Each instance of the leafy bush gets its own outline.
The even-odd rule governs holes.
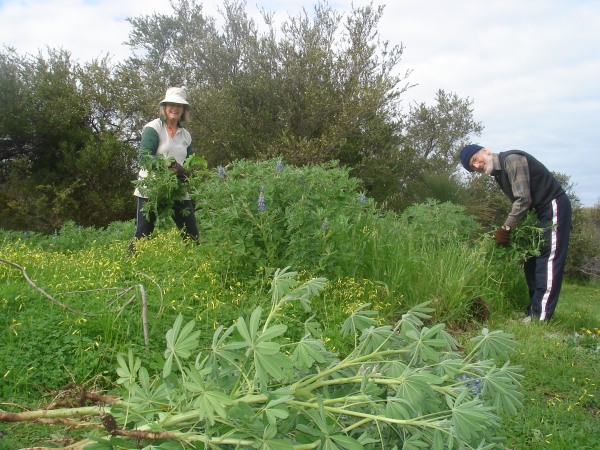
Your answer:
[[[349,177],[349,169],[338,167],[336,163],[309,165],[300,168],[284,165],[281,161],[275,159],[257,163],[241,160],[216,171],[211,179],[192,188],[190,196],[196,202],[196,214],[202,240],[214,246],[214,252],[225,268],[232,270],[239,276],[254,276],[260,268],[294,265],[310,272],[319,271],[330,273],[350,259],[354,261],[357,248],[350,247],[349,236],[355,232],[364,216],[376,214],[374,202],[358,192],[359,180]]]

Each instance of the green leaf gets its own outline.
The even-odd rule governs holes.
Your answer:
[[[325,435],[321,430],[313,428],[303,424],[299,424],[295,427],[303,433],[307,434],[314,437],[321,437]]]
[[[295,277],[297,276],[297,272],[288,272],[289,266],[282,269],[277,269],[275,273],[271,284],[271,288],[269,292],[272,294],[272,304],[277,304],[278,300],[289,293],[293,287],[295,287],[298,283]]]
[[[524,394],[517,390],[521,384],[514,378],[523,377],[515,372],[523,368],[515,367],[509,367],[508,361],[501,369],[497,369],[494,365],[482,379],[483,383],[482,390],[485,394],[491,395],[493,402],[496,414],[500,414],[517,415],[517,408],[522,408],[523,406],[520,400],[524,397]]]
[[[355,439],[351,437],[346,435],[337,434],[335,435],[331,435],[330,438],[342,447],[348,450],[362,450],[364,447],[360,442]]]
[[[256,338],[258,334],[261,316],[262,312],[262,309],[259,305],[253,312],[250,319],[249,324],[249,333],[252,343],[256,342]]]
[[[370,327],[362,330],[362,334],[359,339],[361,343],[360,353],[364,355],[372,353],[379,349],[384,350],[388,349],[398,343],[399,339],[398,335],[392,330],[391,326],[387,326],[376,327]]]
[[[183,316],[179,314],[172,328],[166,334],[167,349],[165,352],[165,365],[163,371],[163,378],[168,377],[171,372],[173,358],[179,363],[179,359],[187,359],[191,355],[191,351],[197,348],[198,344],[198,338],[201,333],[200,331],[192,332],[195,322],[193,320],[187,323],[183,329],[180,328],[183,320]]]
[[[287,411],[284,406],[269,406],[264,410],[268,420],[270,424],[276,425],[278,420],[286,419],[290,415]]]
[[[120,449],[135,450],[139,448],[137,444],[137,443],[125,440],[125,439],[115,437],[111,437],[109,442],[113,445]]]
[[[267,374],[273,377],[274,379],[279,380],[283,379],[284,375],[282,368],[288,368],[292,367],[292,364],[288,357],[278,352],[272,353],[272,348],[267,353],[263,353],[258,346],[254,354],[255,358],[255,367],[260,380],[265,385],[269,384]],[[273,344],[278,346],[278,344],[272,343],[263,343],[259,346],[264,346],[268,344]]]
[[[287,325],[275,325],[269,327],[264,332],[260,333],[258,337],[255,342],[258,344],[259,343],[270,340],[283,334],[287,329]]]
[[[128,363],[124,362],[126,361],[120,353],[117,357],[117,359],[119,366],[116,370],[118,376],[120,377],[116,380],[118,384],[123,384],[127,389],[134,383],[136,376],[141,364],[141,360],[138,356],[134,361],[133,353],[132,349],[128,349]]]
[[[476,350],[477,354],[480,359],[496,359],[500,357],[507,359],[516,352],[515,347],[519,346],[518,342],[514,341],[514,335],[505,333],[501,330],[497,330],[490,332],[485,327],[480,335],[473,338],[470,340],[477,343],[474,350]]]
[[[411,403],[407,400],[403,398],[395,397],[388,397],[386,405],[386,417],[398,420],[409,420],[415,416],[416,416],[416,412],[414,410]]]
[[[295,367],[299,369],[305,368],[307,369],[311,367],[315,361],[322,365],[325,361],[325,357],[323,355],[326,351],[324,347],[324,343],[320,340],[318,340],[305,336],[297,345],[292,354],[291,359]]]
[[[456,431],[457,437],[463,440],[468,441],[475,438],[489,426],[491,421],[497,420],[496,416],[490,412],[491,408],[483,406],[481,399],[476,399],[463,403],[458,404],[462,400],[460,394],[452,409],[452,421]]]
[[[252,345],[253,341],[246,325],[245,321],[243,317],[239,317],[236,322],[236,326],[239,332],[242,337],[246,342],[248,345]]]
[[[341,329],[341,334],[343,337],[350,336],[354,336],[363,330],[376,325],[377,321],[371,317],[377,315],[377,312],[372,310],[365,310],[366,307],[370,306],[370,302],[362,305],[355,310],[344,322]]]
[[[407,369],[405,373],[398,380],[398,385],[396,389],[396,397],[406,399],[416,411],[422,411],[422,402],[425,396],[429,396],[433,397],[435,395],[429,383],[434,384],[438,384],[441,380],[433,375],[424,373],[412,372],[411,369]]]
[[[430,448],[430,445],[422,440],[422,433],[416,433],[412,435],[407,439],[405,439],[403,443],[402,450],[417,450],[426,448]]]

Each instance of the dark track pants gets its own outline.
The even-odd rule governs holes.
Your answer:
[[[563,194],[542,207],[537,212],[540,228],[546,229],[544,236],[546,242],[539,257],[527,260],[524,265],[524,271],[529,289],[530,301],[528,309],[528,315],[536,317],[543,321],[551,318],[556,307],[561,288],[567,255],[571,224],[572,213],[570,200],[566,194]]]
[[[183,238],[191,238],[197,241],[199,236],[194,210],[191,200],[183,200],[181,201],[176,201],[174,205],[174,212],[173,219],[179,230],[181,230]],[[155,215],[151,214],[148,221],[142,209],[143,206],[148,200],[144,198],[137,197],[137,222],[135,234],[129,245],[129,249],[133,251],[134,245],[134,241],[149,235],[154,231],[156,219]],[[184,215],[183,211],[187,209],[190,214]]]

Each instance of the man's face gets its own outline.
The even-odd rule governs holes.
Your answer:
[[[486,149],[484,148],[474,154],[470,161],[470,166],[472,170],[476,172],[481,173],[491,174],[494,169],[493,160],[492,154]]]

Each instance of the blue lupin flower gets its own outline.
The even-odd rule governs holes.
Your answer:
[[[28,238],[28,233],[26,232],[24,232],[23,237],[25,240]]]
[[[328,228],[328,222],[326,217],[323,223],[322,222],[321,229],[323,230],[327,230]]]
[[[463,374],[462,379],[462,381],[465,381],[465,387],[468,388],[474,387],[473,388],[472,392],[473,396],[477,396],[481,389],[481,379],[480,379],[475,376],[469,377],[469,375],[465,374]],[[461,379],[459,376],[459,381],[461,381]]]
[[[283,165],[282,161],[277,161],[275,168],[275,171],[279,173],[281,173],[283,169]]]
[[[264,196],[262,192],[260,192],[258,200],[258,211],[264,211],[266,207]]]
[[[262,186],[259,188],[259,192],[264,192],[264,186]]]
[[[225,177],[225,171],[224,167],[220,166],[218,168],[218,174],[221,179],[224,179]]]
[[[363,194],[362,193],[359,199],[359,200],[361,203],[365,203],[366,201],[366,196]]]
[[[477,377],[473,377],[474,382],[473,395],[473,396],[477,396],[480,391],[480,386],[481,380],[476,378]]]

